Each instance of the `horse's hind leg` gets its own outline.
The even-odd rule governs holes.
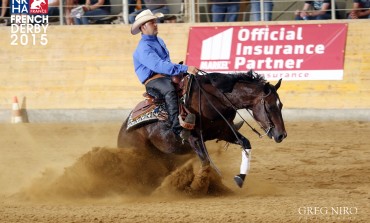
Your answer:
[[[135,129],[137,130],[129,131],[127,129],[127,119],[122,125],[118,135],[117,142],[117,147],[119,148],[123,148],[130,147],[138,149],[147,148],[149,143],[146,137],[148,135],[145,128]]]

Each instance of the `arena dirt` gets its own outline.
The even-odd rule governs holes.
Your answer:
[[[370,215],[370,123],[355,121],[327,122],[286,122],[288,137],[284,142],[277,144],[267,138],[260,139],[244,125],[241,130],[251,141],[253,147],[251,169],[244,186],[241,190],[233,183],[233,176],[238,173],[241,151],[239,146],[231,145],[226,148],[224,142],[207,142],[208,149],[215,164],[221,171],[221,177],[211,169],[203,170],[203,175],[209,171],[210,177],[208,190],[201,193],[191,193],[189,186],[201,170],[197,157],[185,156],[166,157],[170,160],[162,160],[157,157],[135,152],[128,148],[121,150],[116,148],[116,139],[121,123],[67,124],[62,123],[32,124],[0,124],[0,222],[254,222],[369,222]],[[201,174],[198,182],[204,182]]]

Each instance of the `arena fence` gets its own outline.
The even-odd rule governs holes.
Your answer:
[[[210,0],[168,0],[166,5],[170,8],[170,13],[166,15],[169,22],[200,23],[207,22],[211,22],[212,13],[210,9],[212,4]],[[294,20],[294,12],[298,9],[302,9],[305,0],[294,1],[290,0],[273,0],[272,21],[285,21]],[[128,24],[129,8],[136,5],[131,4],[126,0],[111,0],[111,15],[106,17],[103,22],[107,23],[124,24]],[[347,14],[351,11],[353,3],[352,0],[331,0],[333,6],[330,10],[332,11],[332,20],[347,18]],[[67,5],[66,1],[59,0],[59,8],[60,12],[59,16],[50,16],[50,21],[54,21],[53,24],[58,24],[62,25],[66,24],[65,19],[66,11],[79,5]],[[250,5],[253,0],[240,0],[240,10],[238,13],[238,21],[241,22],[250,21],[251,8]],[[268,0],[261,0],[260,3],[261,12],[265,12],[268,11],[264,8],[264,4],[262,4]],[[261,21],[264,21],[263,13],[261,13]],[[9,25],[9,18],[5,18],[8,23]]]
[[[124,115],[123,111],[132,109],[135,104],[143,99],[142,94],[145,89],[138,81],[133,69],[132,55],[140,36],[130,34],[130,25],[93,25],[89,26],[50,26],[47,31],[48,45],[43,45],[14,46],[10,44],[11,40],[9,27],[0,27],[0,43],[1,47],[0,60],[0,119],[6,122],[10,120],[10,114],[13,96],[18,96],[21,107],[26,109],[33,117],[48,117],[47,121],[55,118],[59,120],[83,117],[87,120],[100,120]],[[362,111],[370,110],[370,77],[370,64],[368,58],[370,58],[370,23],[366,20],[337,20],[324,23],[345,23],[349,26],[345,48],[344,75],[343,80],[331,81],[283,81],[282,86],[279,91],[285,109],[312,110],[334,110],[333,117],[337,111],[356,111],[359,118]],[[185,60],[187,49],[187,43],[190,27],[194,26],[237,25],[241,23],[179,23],[175,24],[160,24],[160,34],[164,39],[171,53],[171,57],[174,62]],[[270,22],[249,22],[249,26],[259,25],[323,23],[323,21],[274,21]]]

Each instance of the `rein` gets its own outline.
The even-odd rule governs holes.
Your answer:
[[[199,91],[203,93],[203,94],[206,98],[208,102],[212,107],[222,118],[226,123],[232,131],[239,143],[242,143],[241,139],[238,136],[235,130],[234,129],[225,117],[216,107],[209,98],[207,94],[203,88],[201,86],[197,78],[193,78],[195,79],[197,84],[198,84],[199,90]],[[199,108],[200,118],[201,116],[201,107],[199,102]],[[200,129],[202,141],[203,141],[202,131],[202,127],[200,126],[201,127]],[[200,71],[203,75],[208,73],[205,72],[200,70],[199,73]],[[199,96],[200,98],[200,93]]]
[[[195,78],[199,87],[198,102],[199,100],[198,106],[200,121],[199,120],[200,130],[200,137],[203,148],[206,148],[204,141],[203,135],[202,120],[201,100],[201,90],[202,90],[197,79],[195,77],[194,80]],[[204,152],[211,164],[219,175],[221,176],[221,172],[220,171],[217,167],[213,162],[209,154],[207,149],[206,149],[202,151],[204,151]],[[207,99],[208,101],[208,98]]]

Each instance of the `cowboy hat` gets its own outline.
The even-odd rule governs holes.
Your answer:
[[[158,13],[154,14],[148,9],[139,13],[135,18],[135,20],[131,28],[131,34],[135,35],[139,33],[141,25],[142,25],[147,22],[153,19],[155,19],[160,18],[164,16],[162,13]]]

